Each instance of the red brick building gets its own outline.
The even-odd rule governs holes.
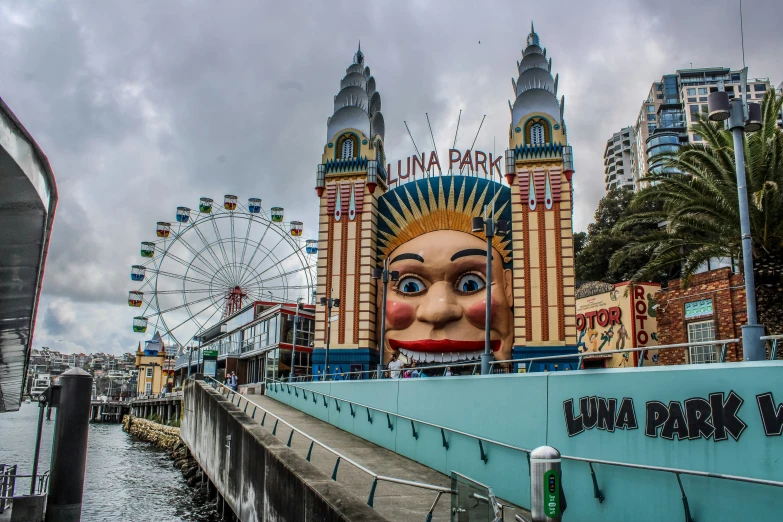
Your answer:
[[[729,267],[693,275],[688,287],[684,288],[681,280],[671,280],[666,288],[657,293],[655,299],[657,306],[656,313],[659,341],[661,345],[737,338],[741,338],[741,325],[746,322],[746,302],[743,275],[733,273]],[[719,362],[721,347],[705,345],[681,350],[660,350],[660,364],[667,365],[690,363]],[[742,352],[740,343],[728,345],[726,362],[740,361]]]

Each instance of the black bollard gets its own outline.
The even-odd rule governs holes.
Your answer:
[[[60,397],[54,433],[50,473],[50,482],[45,520],[49,522],[68,522],[80,520],[82,503],[87,447],[91,393],[93,380],[90,374],[79,368],[74,368],[62,374],[59,381],[60,387]]]

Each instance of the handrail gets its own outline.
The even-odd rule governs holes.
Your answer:
[[[783,487],[783,482],[741,476],[720,474],[700,471],[630,463],[564,455],[560,455],[562,459],[614,466],[641,469],[678,474],[730,480],[777,487]],[[531,450],[504,443],[444,426],[420,420],[341,398],[309,388],[305,388],[296,384],[282,381],[274,380],[273,383],[283,386],[291,386],[332,399],[382,413],[413,422],[422,424],[491,444],[529,454]]]
[[[489,361],[491,366],[502,364],[516,363],[529,363],[568,359],[578,359],[580,368],[583,359],[601,355],[606,355],[642,352],[657,350],[682,349],[694,346],[722,346],[740,343],[740,338],[710,341],[682,343],[615,350],[610,350],[595,352],[583,352],[536,357]],[[294,377],[293,381],[301,381],[305,379],[315,377],[321,379],[325,377],[367,374],[377,374],[378,370],[362,370],[360,371],[338,372],[312,374]],[[416,366],[420,370],[426,370],[476,366],[481,365],[481,360],[447,363],[436,365]],[[723,349],[721,357],[725,363],[726,349]],[[384,371],[390,371],[387,367]],[[526,368],[531,367],[526,364]]]
[[[367,503],[372,508],[376,487],[379,481],[399,484],[440,492],[437,494],[451,493],[451,489],[431,484],[416,482],[378,474],[306,433],[285,420],[249,399],[245,396],[233,390],[210,376],[205,376],[205,381],[214,388],[218,386],[228,392],[238,396],[265,413],[276,419],[275,425],[282,423],[292,430],[287,444],[290,448],[291,439],[295,431],[312,442],[307,458],[309,462],[313,444],[315,444],[333,455],[337,458],[332,476],[335,481],[340,462],[344,461],[371,476],[374,480]],[[433,508],[437,503],[437,498]]]
[[[511,445],[498,441],[475,435],[469,433],[421,420],[405,416],[400,414],[377,408],[353,401],[349,401],[338,397],[283,381],[273,380],[274,383],[278,383],[282,386],[293,386],[310,392],[314,392],[325,397],[368,409],[384,414],[392,415],[402,419],[444,430],[457,434],[480,440],[495,445],[530,454],[531,450]]]
[[[775,335],[764,336],[760,337],[760,341],[772,341],[772,346],[770,347],[769,360],[775,360],[777,353],[778,349],[779,341],[783,340],[783,334],[779,334]]]

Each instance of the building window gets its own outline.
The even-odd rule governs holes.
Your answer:
[[[656,118],[655,114],[648,114],[647,116],[647,120],[650,121],[655,121],[656,119]]]
[[[714,321],[710,320],[691,323],[687,324],[688,332],[688,342],[693,343],[715,341],[715,336]],[[717,353],[715,345],[696,345],[689,347],[690,363],[692,364],[713,363],[718,361]]]
[[[696,91],[695,88],[688,88],[687,91],[687,95],[691,96],[696,95]]]
[[[697,102],[697,98],[695,97],[690,97],[686,99],[688,100],[686,101],[691,102]]]
[[[706,102],[708,101],[707,97],[699,97],[699,101],[702,102]]]
[[[701,88],[698,88],[698,94],[700,95],[704,95],[708,94],[708,89],[705,87]]]
[[[755,84],[754,87],[754,91],[766,91],[766,84]]]
[[[153,368],[149,367],[147,367],[146,370],[146,377],[149,378],[153,377]]]
[[[694,134],[693,136],[693,140],[694,142],[698,142],[702,141],[702,137]]]
[[[661,99],[663,99],[663,95],[662,94],[658,94],[657,96],[656,94],[656,98],[660,100]]]
[[[537,145],[543,145],[550,142],[550,128],[547,120],[540,118],[532,118],[525,123],[524,132],[528,144],[536,146]]]
[[[544,145],[544,128],[542,124],[538,123],[531,126],[531,145]]]
[[[648,133],[651,134],[655,129],[656,128],[655,124],[648,124]]]
[[[649,113],[653,113],[655,112],[655,108],[654,105],[647,105],[646,110]]]
[[[347,139],[343,141],[341,149],[341,159],[350,159],[354,157],[354,145],[353,140]]]
[[[152,384],[151,382],[147,382],[145,385],[145,394],[149,395],[150,393],[151,395],[152,388]]]
[[[340,159],[351,159],[356,157],[358,152],[358,141],[355,135],[346,133],[338,139],[336,152],[339,156]]]

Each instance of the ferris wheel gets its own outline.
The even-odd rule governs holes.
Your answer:
[[[151,326],[165,335],[181,349],[220,320],[230,316],[254,301],[279,302],[294,302],[300,298],[306,303],[311,301],[316,282],[317,240],[303,240],[303,223],[299,221],[285,222],[283,207],[263,209],[261,199],[251,197],[244,206],[235,195],[225,195],[222,206],[207,197],[200,198],[197,212],[185,207],[177,207],[174,222],[159,221],[156,225],[155,241],[142,241],[140,251],[143,262],[131,266],[131,280],[140,284],[128,294],[128,306],[141,309],[141,313],[133,318],[133,332],[144,333]]]

